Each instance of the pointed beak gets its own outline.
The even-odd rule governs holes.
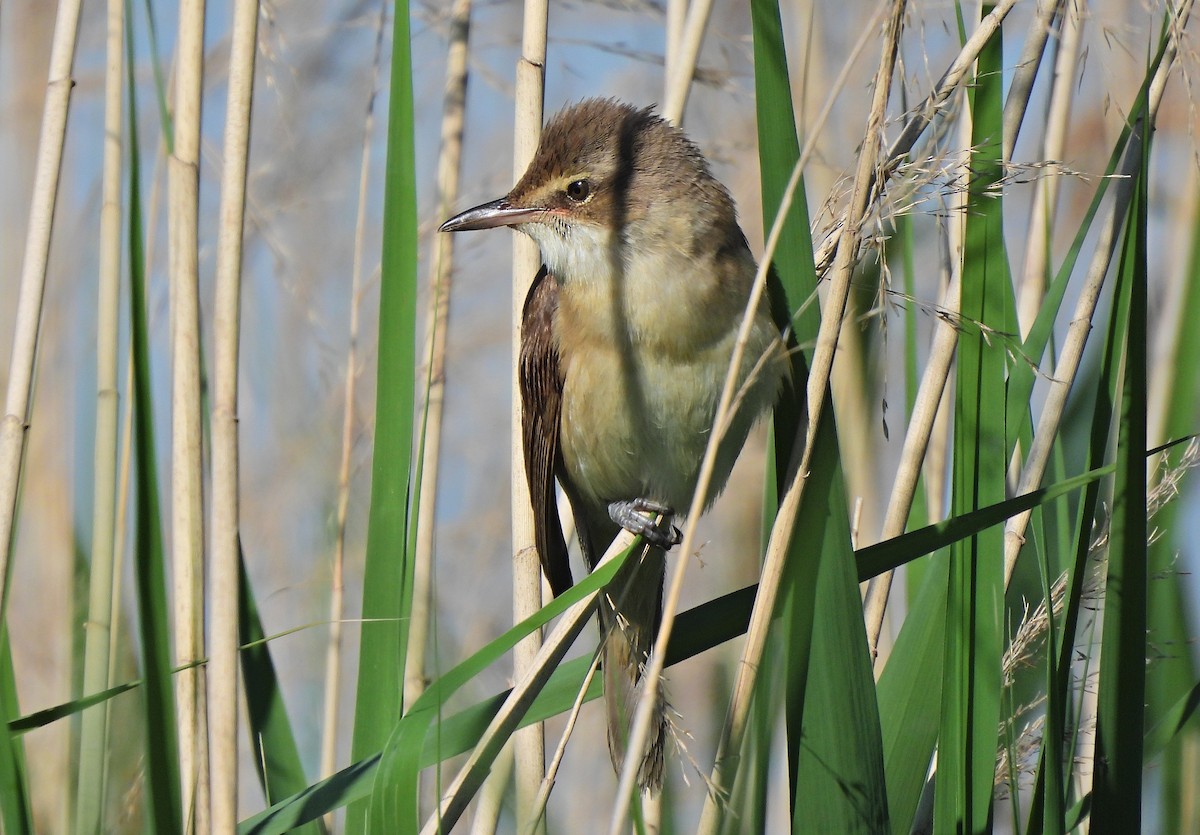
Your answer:
[[[505,197],[474,207],[450,218],[439,227],[439,232],[467,231],[507,226],[533,221],[546,210],[539,208],[531,208],[512,206]]]

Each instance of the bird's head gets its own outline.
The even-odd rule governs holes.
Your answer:
[[[589,99],[562,110],[545,126],[537,152],[524,175],[507,195],[456,215],[442,224],[439,231],[460,231],[509,226],[535,239],[549,269],[563,279],[594,269],[598,261],[625,256],[624,247],[691,249],[697,237],[710,238],[709,229],[734,219],[733,203],[724,188],[713,178],[700,151],[676,128],[646,108],[638,108],[610,99]]]

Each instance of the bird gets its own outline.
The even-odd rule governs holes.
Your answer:
[[[445,233],[509,226],[535,240],[543,260],[523,305],[518,373],[521,397],[524,462],[535,524],[535,542],[545,579],[555,596],[572,586],[567,544],[559,521],[555,480],[570,503],[584,562],[591,571],[622,526],[643,536],[648,545],[640,561],[630,559],[600,597],[599,615],[609,751],[618,775],[626,756],[639,756],[638,783],[645,792],[661,789],[668,711],[661,687],[648,740],[641,751],[628,752],[628,737],[647,662],[660,626],[667,550],[680,540],[672,521],[690,506],[757,268],[729,191],[716,179],[700,149],[677,127],[654,112],[615,99],[591,98],[565,107],[548,121],[527,170],[507,195],[452,216],[439,227]],[[789,378],[786,344],[765,300],[754,310],[738,382],[736,406],[719,446],[704,510],[723,488],[753,423],[771,409]]]

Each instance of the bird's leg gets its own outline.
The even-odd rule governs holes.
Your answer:
[[[608,507],[610,518],[624,529],[641,536],[651,544],[664,550],[669,549],[680,542],[682,538],[680,530],[670,522],[675,513],[673,509],[661,503],[645,498],[610,502]],[[656,523],[655,518],[658,514],[664,517],[661,523]]]

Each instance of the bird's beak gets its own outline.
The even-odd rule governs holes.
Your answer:
[[[514,206],[504,197],[467,210],[445,221],[438,229],[443,232],[467,231],[507,226],[533,221],[546,210],[538,207],[522,207]]]

